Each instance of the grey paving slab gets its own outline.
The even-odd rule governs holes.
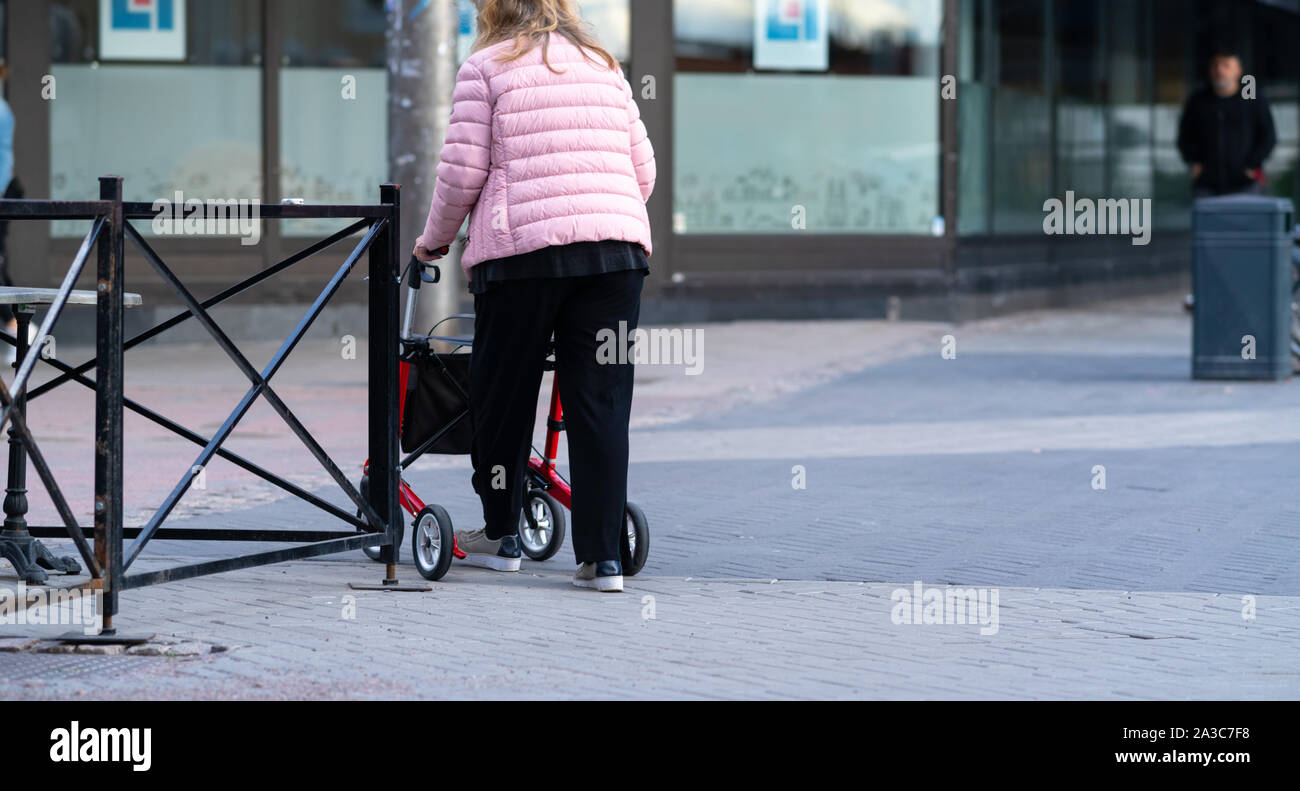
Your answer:
[[[428,594],[347,593],[346,582],[365,570],[363,563],[288,563],[290,576],[263,569],[237,572],[206,586],[216,601],[171,599],[165,587],[134,592],[137,613],[158,607],[158,615],[136,615],[139,625],[203,634],[214,640],[252,638],[252,645],[219,654],[161,659],[69,677],[52,669],[39,678],[9,669],[0,689],[4,697],[68,697],[88,688],[98,697],[362,698],[369,697],[468,698],[759,698],[768,697],[893,698],[1296,697],[1300,692],[1293,597],[1259,596],[1255,620],[1243,620],[1237,596],[1001,587],[997,631],[984,635],[976,624],[895,624],[892,615],[898,586],[874,583],[686,579],[638,576],[623,597],[573,591],[565,573],[544,564],[508,578],[475,571],[449,578]],[[343,596],[355,595],[355,619],[341,617]]]

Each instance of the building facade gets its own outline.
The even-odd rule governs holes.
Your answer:
[[[652,320],[898,315],[904,318],[955,318],[1174,285],[1187,269],[1190,189],[1175,143],[1181,102],[1201,83],[1205,60],[1215,43],[1226,42],[1242,51],[1247,71],[1272,106],[1279,143],[1266,165],[1269,192],[1296,197],[1300,115],[1300,0],[585,0],[582,11],[628,72],[658,154],[659,187],[649,203],[656,244],[646,310]],[[371,203],[389,171],[385,2],[373,0],[0,0],[3,55],[11,70],[5,93],[17,119],[16,170],[30,197],[91,198],[99,174],[120,174],[130,201],[184,196]],[[267,223],[259,245],[243,246],[226,237],[157,238],[155,246],[191,282],[223,283],[261,269],[336,228],[327,222]],[[1044,201],[1067,195],[1151,202],[1150,244],[1133,245],[1129,236],[1056,236],[1043,233]],[[43,285],[57,282],[85,229],[73,222],[13,229],[10,245],[14,279]],[[271,298],[293,303],[310,295],[328,263],[277,281]],[[128,269],[132,289],[167,301],[141,264]],[[462,2],[461,57],[473,39],[471,3]],[[420,13],[421,3],[410,0],[402,12]]]

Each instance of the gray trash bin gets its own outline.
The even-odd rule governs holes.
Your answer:
[[[1293,204],[1288,199],[1242,195],[1197,199],[1193,216],[1193,271],[1194,317],[1192,378],[1197,379],[1285,379],[1293,371],[1289,339],[1291,319],[1291,263]]]

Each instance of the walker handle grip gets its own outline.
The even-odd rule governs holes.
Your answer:
[[[440,269],[436,264],[421,261],[412,253],[407,267],[412,271],[412,285],[418,288],[418,281],[429,283],[436,283],[440,281]],[[436,261],[449,252],[449,247],[444,247],[434,251],[437,255]],[[418,272],[418,278],[414,276]]]

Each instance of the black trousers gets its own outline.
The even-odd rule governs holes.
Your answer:
[[[628,462],[628,430],[633,389],[633,366],[630,352],[616,358],[627,362],[610,365],[608,350],[600,347],[631,335],[638,323],[643,272],[631,270],[584,276],[506,280],[475,296],[475,335],[470,370],[471,412],[475,429],[472,454],[474,488],[481,498],[487,537],[497,539],[517,531],[526,487],[526,472],[547,345],[554,332],[556,347],[556,369],[568,441],[572,492],[572,537],[577,563],[619,559],[619,536],[624,524]],[[620,334],[620,322],[625,322],[626,334]]]

